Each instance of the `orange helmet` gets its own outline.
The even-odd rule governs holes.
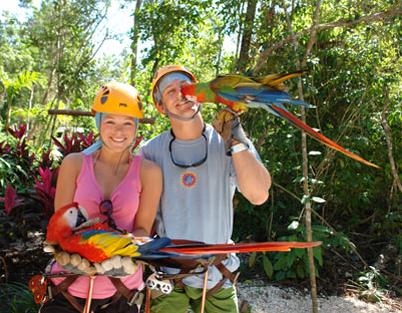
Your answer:
[[[97,112],[118,114],[125,115],[136,118],[143,118],[143,110],[141,101],[137,90],[132,86],[128,84],[119,83],[115,82],[112,82],[102,86],[98,91],[93,102],[92,107],[92,112]]]
[[[151,89],[152,87],[151,92],[154,104],[159,112],[164,113],[161,105],[155,96],[156,90],[157,87],[160,80],[166,75],[170,73],[176,72],[180,72],[185,74],[187,76],[194,82],[196,82],[196,79],[194,75],[187,69],[183,66],[179,65],[168,65],[162,67],[158,69],[154,75],[152,82]]]

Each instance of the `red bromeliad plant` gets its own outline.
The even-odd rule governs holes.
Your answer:
[[[27,124],[21,124],[17,127],[12,128],[8,128],[8,131],[14,138],[19,139],[20,139],[25,136],[27,128]]]
[[[2,152],[2,156],[5,158],[11,159],[21,166],[29,176],[33,174],[32,169],[35,158],[35,154],[31,152],[29,147],[27,143],[27,124],[20,124],[19,126],[15,126],[12,128],[8,128],[8,131],[11,135],[17,141],[14,148],[8,143],[3,142],[1,148],[5,150]]]
[[[15,156],[21,159],[27,160],[28,161],[32,163],[35,158],[35,157],[34,153],[30,153],[29,148],[27,144],[27,139],[26,134],[27,126],[26,124],[22,124],[17,127],[17,126],[13,128],[8,128],[8,131],[17,141],[15,152]]]
[[[11,145],[5,142],[0,142],[0,155],[4,156],[5,155],[10,153],[12,149]]]
[[[6,248],[17,239],[29,240],[30,230],[39,228],[45,231],[47,219],[54,213],[54,204],[56,180],[58,171],[58,163],[53,157],[51,149],[35,155],[33,147],[29,145],[29,139],[26,125],[19,125],[9,129],[7,140],[0,143],[0,249]],[[81,151],[92,144],[95,138],[92,132],[87,135],[76,133],[64,135],[62,140],[53,139],[55,146],[62,153],[63,157],[69,153]]]
[[[95,139],[95,136],[93,132],[92,131],[85,135],[81,133],[78,133],[79,139],[81,140],[81,144],[82,148],[86,148],[93,144]]]
[[[3,197],[0,197],[0,203],[3,203],[5,212],[8,216],[12,213],[16,216],[22,216],[28,212],[35,212],[38,214],[43,214],[47,220],[54,213],[55,183],[56,182],[58,169],[52,170],[47,167],[45,168],[39,168],[39,178],[34,177],[34,183],[33,190],[17,194],[16,190],[9,184],[7,186]],[[18,208],[16,212],[13,211]]]
[[[88,147],[94,142],[95,137],[93,132],[91,132],[86,135],[79,133],[74,133],[70,136],[66,133],[64,134],[63,139],[63,143],[53,136],[51,137],[55,145],[63,156],[63,157],[71,153],[75,152],[79,152]]]
[[[8,184],[6,188],[4,197],[0,197],[0,202],[3,202],[4,204],[4,208],[7,215],[11,215],[10,214],[13,208],[22,204],[22,199],[19,199],[15,190],[12,186]]]
[[[39,199],[43,206],[45,217],[48,218],[53,214],[54,210],[54,202],[56,187],[55,189],[55,184],[57,177],[58,168],[52,171],[50,168],[39,168],[39,173],[41,180],[35,178],[35,184],[34,188]]]
[[[44,152],[43,151],[41,158],[40,158],[38,167],[41,168],[52,168],[53,164],[53,160],[51,156],[51,150],[49,150]]]
[[[5,211],[8,215],[16,207],[22,207],[31,206],[33,200],[37,209],[39,204],[42,208],[42,212],[47,219],[54,211],[54,205],[55,189],[58,167],[52,169],[53,161],[49,150],[42,153],[40,158],[30,151],[27,141],[27,129],[25,123],[16,127],[9,128],[9,132],[12,137],[18,141],[14,143],[1,142],[0,147],[1,157],[10,169],[6,174],[4,181],[8,183],[4,193],[4,197],[0,197],[0,203],[3,203]],[[63,138],[63,143],[52,137],[56,146],[64,156],[72,152],[77,152],[82,150],[91,145],[94,141],[94,134],[92,132],[86,135],[79,133],[65,134]]]
[[[135,140],[135,142],[133,146],[133,150],[140,144],[143,138],[143,136],[137,136]]]

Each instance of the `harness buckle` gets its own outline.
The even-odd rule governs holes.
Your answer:
[[[172,292],[173,288],[173,286],[169,279],[163,279],[163,275],[159,275],[158,273],[153,273],[148,277],[146,281],[146,285],[149,289],[154,290],[158,290],[162,292],[164,294],[168,294]]]
[[[141,292],[139,291],[135,291],[130,300],[127,301],[127,303],[130,307],[134,305],[135,304],[137,305],[141,305],[143,302],[144,298],[144,294]]]

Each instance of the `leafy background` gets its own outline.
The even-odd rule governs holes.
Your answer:
[[[238,193],[235,198],[234,241],[305,240],[304,205],[307,200],[311,203],[313,212],[313,237],[325,243],[314,251],[319,291],[338,292],[348,288],[373,301],[383,299],[385,295],[401,295],[402,229],[402,190],[400,169],[402,165],[401,36],[401,7],[399,1],[383,0],[365,1],[331,0],[325,1],[229,0],[181,1],[119,1],[122,11],[134,7],[132,30],[125,35],[131,39],[131,46],[116,57],[97,56],[100,45],[95,39],[111,5],[108,0],[43,0],[38,8],[27,0],[18,2],[32,13],[24,22],[9,13],[3,13],[0,23],[0,193],[3,200],[0,209],[0,281],[5,284],[24,282],[32,274],[41,270],[46,262],[38,246],[31,243],[43,235],[47,220],[53,209],[54,185],[61,157],[89,145],[96,135],[93,119],[83,116],[49,115],[48,109],[67,109],[88,111],[95,92],[102,83],[113,80],[133,83],[139,90],[145,105],[146,117],[155,117],[155,123],[141,125],[140,132],[145,140],[167,129],[169,124],[153,107],[150,95],[150,83],[155,70],[164,64],[177,63],[187,66],[202,82],[222,73],[241,73],[247,75],[259,75],[297,70],[302,63],[306,72],[301,81],[304,100],[316,107],[307,111],[306,122],[352,151],[381,166],[380,170],[372,169],[327,149],[315,141],[308,140],[308,168],[309,198],[304,197],[300,131],[264,112],[252,110],[242,115],[243,124],[274,179],[269,201],[260,206],[252,206]],[[243,256],[243,279],[263,278],[284,283],[306,284],[309,270],[306,251],[296,250],[286,254],[254,254]],[[316,39],[304,62],[314,16],[318,8]],[[203,106],[203,114],[209,123],[220,106],[212,104]],[[292,95],[300,96],[296,78],[287,84]],[[22,286],[16,284],[0,294],[1,298],[14,299],[10,292]],[[226,38],[233,38],[237,44],[235,51],[227,50]],[[27,254],[20,252],[32,246],[40,252]],[[28,263],[31,256],[43,260],[38,263]]]

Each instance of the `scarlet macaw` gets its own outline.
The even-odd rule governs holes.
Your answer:
[[[314,139],[348,156],[349,157],[372,167],[378,168],[380,167],[347,150],[325,136],[316,131],[285,109],[284,104],[301,105],[305,107],[310,107],[310,105],[300,100],[292,99],[286,91],[283,81],[302,75],[303,71],[285,74],[274,74],[262,77],[255,78],[232,74],[219,76],[211,81],[206,83],[183,84],[180,90],[184,96],[190,99],[195,97],[198,102],[203,103],[208,102],[225,104],[236,112],[242,112],[250,108],[262,108],[278,117],[282,118],[286,120],[296,127],[304,131]]]
[[[166,261],[165,266],[182,268],[181,259],[193,259],[208,258],[215,254],[237,253],[256,251],[290,251],[290,248],[306,248],[318,246],[321,242],[274,242],[252,243],[230,244],[208,244],[183,240],[171,240],[168,238],[162,238],[152,239],[142,244],[136,243],[135,239],[129,234],[123,234],[110,228],[103,223],[88,221],[85,209],[79,207],[77,203],[73,203],[56,211],[49,221],[46,238],[47,243],[53,245],[59,245],[62,250],[71,254],[78,254],[83,257],[92,262],[102,262],[116,255],[127,256],[153,264],[163,265],[165,259]]]
[[[166,238],[161,238],[141,245],[134,242],[133,237],[129,234],[124,234],[111,228],[107,225],[96,220],[89,221],[85,209],[79,207],[77,203],[73,203],[56,211],[49,221],[47,229],[46,242],[52,245],[59,245],[62,250],[71,254],[76,253],[92,262],[100,263],[116,255],[134,257],[132,258],[145,257],[165,257],[172,254],[157,251],[162,247],[170,245],[170,240]],[[152,254],[156,250],[156,255]]]

